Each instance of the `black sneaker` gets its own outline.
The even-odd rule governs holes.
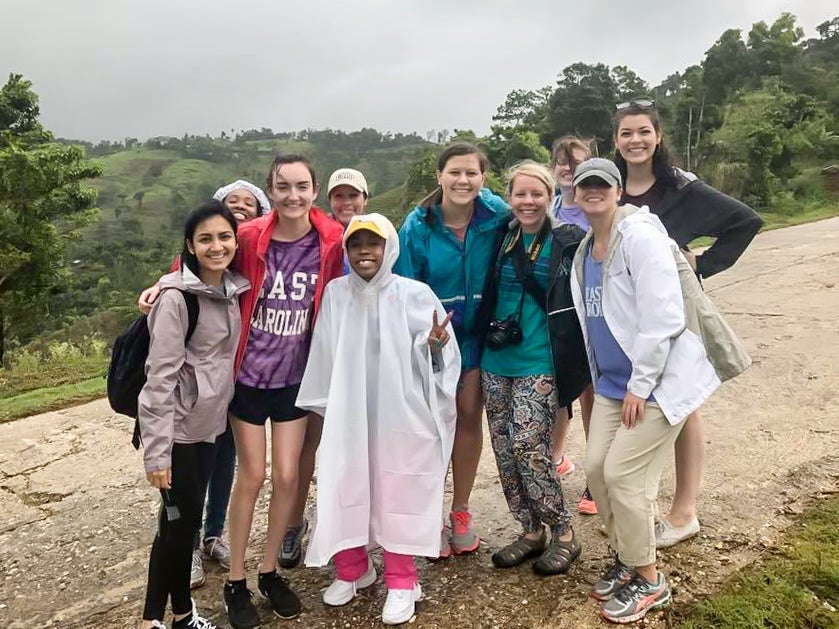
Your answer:
[[[235,629],[257,629],[260,625],[260,620],[256,609],[251,600],[253,593],[247,588],[245,579],[232,583],[226,581],[223,591],[224,605],[227,612],[230,625]]]
[[[289,587],[285,579],[275,572],[269,573],[259,573],[258,578],[258,587],[259,593],[269,601],[275,615],[283,619],[292,619],[297,617],[301,611],[301,605],[300,600],[296,593]]]

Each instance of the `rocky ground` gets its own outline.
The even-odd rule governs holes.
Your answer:
[[[751,563],[813,498],[839,489],[839,331],[837,325],[839,297],[839,217],[825,221],[761,234],[737,267],[707,282],[707,289],[750,350],[755,363],[746,374],[726,385],[706,406],[707,462],[700,508],[702,531],[697,538],[661,554],[661,564],[672,580],[676,604],[671,612],[650,615],[646,627],[668,626],[696,601],[714,590],[734,571]],[[0,425],[0,625],[6,627],[136,627],[140,613],[148,551],[155,530],[156,498],[145,482],[140,455],[130,447],[130,424],[101,401]],[[473,516],[485,542],[476,554],[435,563],[418,562],[426,598],[412,624],[424,628],[602,627],[587,589],[605,566],[607,553],[596,518],[575,517],[575,525],[584,547],[583,559],[566,576],[540,579],[526,566],[503,572],[491,568],[490,553],[517,535],[497,481],[492,453],[487,441],[472,502]],[[372,587],[343,609],[325,609],[319,595],[332,579],[328,570],[300,569],[287,573],[304,600],[305,612],[298,620],[282,622],[263,609],[264,626],[378,627],[385,587]],[[220,622],[225,619],[220,597],[223,574],[216,566],[208,566],[208,583],[194,593],[199,607]],[[264,537],[266,500],[261,499],[251,547],[258,550]],[[566,493],[574,503],[585,482],[579,470],[566,478]],[[570,455],[579,463],[583,456],[582,431],[577,423],[572,428]],[[663,481],[661,501],[665,507],[672,491],[672,468]],[[252,554],[248,564],[255,578],[256,556]]]

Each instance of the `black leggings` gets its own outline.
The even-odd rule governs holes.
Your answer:
[[[168,503],[176,506],[180,517],[170,522],[166,509],[162,504],[159,519],[159,528],[151,549],[145,605],[143,615],[144,620],[163,620],[168,599],[171,595],[172,612],[177,615],[189,613],[192,608],[190,592],[190,577],[193,540],[201,525],[204,495],[211,470],[207,468],[205,462],[214,458],[209,454],[216,444],[204,443],[180,444],[175,442],[172,449],[172,480]]]

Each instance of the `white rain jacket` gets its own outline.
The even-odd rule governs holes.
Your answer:
[[[441,322],[447,313],[428,285],[391,273],[399,252],[398,237],[391,223],[379,214],[354,217],[353,221],[372,221],[387,235],[383,263],[376,276],[367,283],[353,272],[327,284],[296,406],[324,416],[323,434],[318,453],[317,513],[305,563],[310,566],[323,566],[339,551],[375,542],[393,553],[438,557],[444,482],[453,444],[456,419],[455,397],[460,371],[460,355],[450,324],[447,329],[451,339],[434,362],[427,341],[435,310]]]
[[[652,395],[671,425],[676,425],[701,406],[720,385],[720,380],[708,358],[701,338],[687,327],[682,289],[675,257],[681,255],[675,242],[670,239],[661,221],[646,208],[625,205],[619,207],[615,218],[603,267],[602,309],[605,320],[617,342],[632,363],[632,371],[627,388],[632,394],[645,399]],[[585,305],[582,291],[584,260],[594,233],[590,231],[580,245],[574,258],[571,282],[573,299],[585,338],[593,382],[597,380],[597,367],[587,331]]]

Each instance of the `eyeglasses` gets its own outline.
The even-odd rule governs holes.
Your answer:
[[[633,106],[642,108],[646,108],[650,109],[655,108],[655,101],[648,99],[640,99],[636,100],[632,100],[620,103],[616,105],[616,110],[619,111],[629,108]]]

